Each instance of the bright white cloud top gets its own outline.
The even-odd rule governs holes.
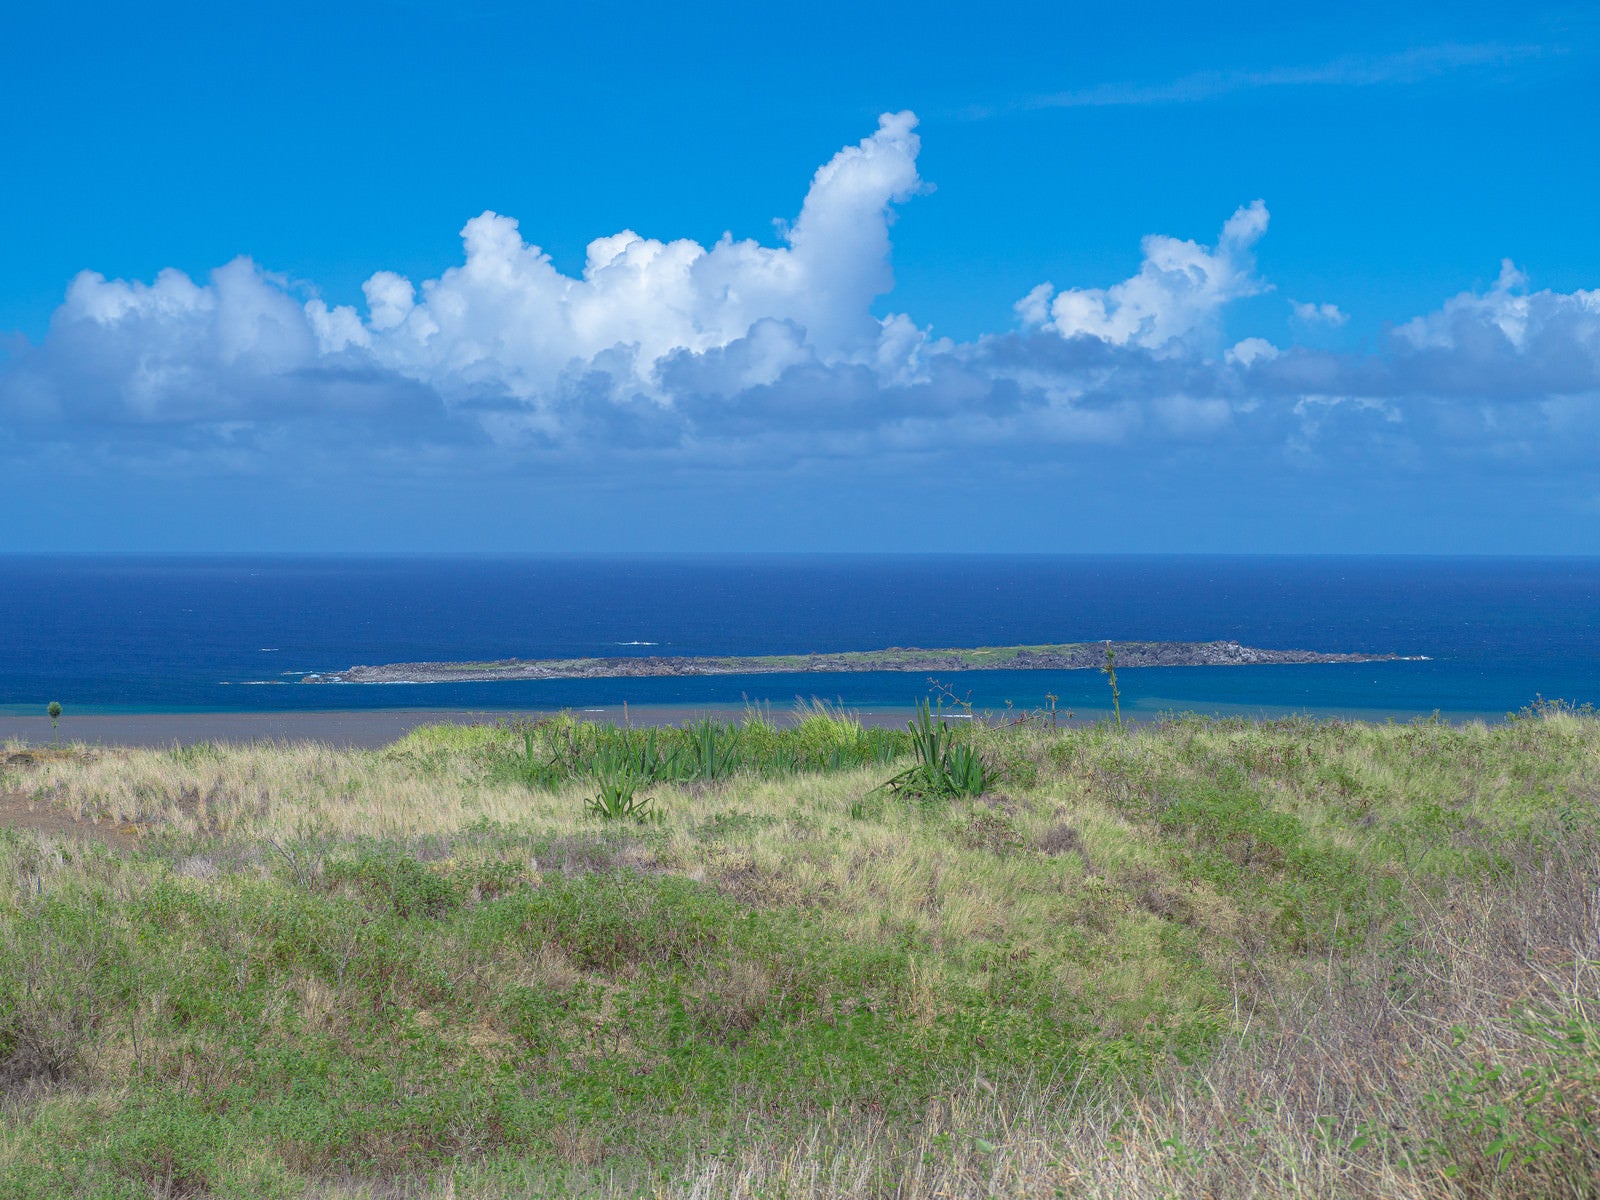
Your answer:
[[[1261,293],[1268,286],[1255,275],[1252,248],[1267,229],[1269,215],[1264,201],[1258,200],[1234,213],[1224,225],[1214,248],[1161,235],[1148,235],[1143,242],[1143,259],[1138,275],[1106,289],[1065,289],[1056,295],[1052,284],[1040,284],[1018,303],[1017,312],[1024,322],[1069,337],[1087,335],[1117,346],[1133,346],[1154,351],[1175,351],[1185,345],[1203,349],[1217,337],[1222,311],[1230,301]]]
[[[766,332],[743,377],[747,384],[770,383],[787,367],[812,356],[823,362],[875,362],[883,342],[882,323],[870,316],[870,304],[894,284],[889,263],[891,206],[918,188],[916,118],[903,113],[883,115],[877,132],[820,167],[781,248],[726,236],[709,248],[687,239],[663,243],[628,230],[590,242],[581,278],[562,275],[539,246],[523,241],[516,219],[488,211],[468,222],[462,232],[465,262],[417,288],[399,275],[379,271],[364,286],[369,312],[365,322],[352,307],[327,308],[315,299],[305,307],[323,355],[358,348],[386,367],[458,395],[488,387],[537,404],[598,361],[648,394],[662,397],[655,364],[675,353],[702,354],[727,347],[768,322],[785,328]]]
[[[365,308],[332,305],[242,256],[198,282],[170,268],[146,284],[84,272],[73,281],[43,341],[0,363],[0,443],[14,459],[88,443],[106,458],[180,450],[226,462],[296,447],[297,430],[320,443],[436,455],[461,445],[544,461],[600,452],[728,464],[993,451],[1028,459],[1074,444],[1235,442],[1303,459],[1332,437],[1331,412],[1365,423],[1362,454],[1382,442],[1402,458],[1423,441],[1535,455],[1544,436],[1570,454],[1574,427],[1593,432],[1600,395],[1600,291],[1533,292],[1509,262],[1488,291],[1458,296],[1400,326],[1377,352],[1337,354],[1229,328],[1230,305],[1271,291],[1253,257],[1270,219],[1261,199],[1237,209],[1211,246],[1152,233],[1133,277],[1103,287],[1038,285],[1015,305],[1019,325],[962,344],[933,338],[909,316],[876,310],[893,286],[890,234],[896,206],[923,192],[914,114],[884,114],[876,131],[821,166],[778,246],[726,235],[709,248],[691,240],[659,241],[628,230],[591,241],[581,276],[563,275],[511,217],[487,211],[465,223],[463,263],[419,284],[386,270],[364,283]],[[1331,329],[1348,319],[1336,305],[1286,301],[1300,327]],[[1503,434],[1511,406],[1521,406],[1514,443]]]

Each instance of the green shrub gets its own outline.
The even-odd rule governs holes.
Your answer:
[[[112,1007],[115,998],[109,985],[113,954],[108,936],[85,919],[86,913],[53,904],[32,919],[0,925],[0,1091],[8,1084],[37,1080],[52,1081],[65,1076],[77,1064],[80,1053]]]
[[[420,916],[438,919],[461,903],[465,890],[458,881],[441,872],[430,870],[409,855],[375,848],[363,851],[351,858],[329,860],[325,866],[325,878],[330,885],[353,883],[369,902],[391,910],[402,919]]]

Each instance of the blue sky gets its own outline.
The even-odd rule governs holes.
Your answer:
[[[574,6],[564,14],[507,4],[50,5],[12,13],[0,49],[0,103],[12,117],[0,153],[0,549],[601,550],[660,549],[1600,553],[1600,240],[1595,231],[1600,164],[1600,26],[1588,5],[1538,5],[1095,5]]]

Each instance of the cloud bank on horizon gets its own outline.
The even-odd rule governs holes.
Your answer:
[[[0,366],[0,460],[39,461],[69,453],[99,464],[184,462],[236,471],[289,451],[405,461],[562,465],[650,461],[725,469],[992,453],[1014,463],[1058,459],[1079,448],[1204,446],[1211,455],[1270,452],[1298,462],[1339,455],[1411,466],[1442,455],[1465,461],[1588,461],[1600,423],[1600,290],[1536,291],[1509,261],[1488,290],[1449,297],[1357,353],[1227,334],[1230,305],[1271,292],[1253,257],[1270,224],[1267,203],[1254,199],[1225,219],[1212,245],[1155,234],[1145,237],[1138,272],[1105,288],[1038,283],[994,332],[964,343],[936,337],[904,312],[875,313],[893,286],[890,233],[897,207],[924,191],[914,114],[883,114],[875,132],[821,165],[781,243],[661,241],[628,230],[592,241],[580,276],[563,275],[509,216],[485,211],[463,227],[463,262],[420,284],[388,270],[366,280],[363,308],[327,304],[308,288],[240,256],[200,283],[171,268],[146,283],[80,273],[38,345],[19,344]],[[1342,326],[1348,314],[1313,297],[1280,300],[1301,331]]]

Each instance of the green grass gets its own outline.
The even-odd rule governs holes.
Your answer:
[[[1216,1165],[1272,1158],[1231,1125],[1195,1134],[1182,1098],[1195,1078],[1240,1079],[1238,1113],[1268,1102],[1251,1047],[1291,1046],[1291,1066],[1367,1028],[1365,1047],[1340,1062],[1429,1062],[1378,1130],[1367,1100],[1271,1100],[1250,1137],[1306,1135],[1314,1163],[1353,1163],[1393,1194],[1576,1195],[1597,1157],[1593,945],[1542,993],[1534,934],[1502,982],[1460,988],[1479,1008],[1449,1009],[1439,988],[1488,937],[1463,933],[1469,912],[1530,923],[1558,862],[1581,876],[1599,839],[1600,721],[1564,714],[1494,727],[1176,720],[1140,729],[965,726],[952,735],[992,778],[982,794],[883,787],[914,764],[912,735],[871,730],[821,709],[786,729],[762,721],[640,732],[558,719],[519,729],[431,727],[377,753],[259,747],[82,755],[9,768],[0,786],[54,808],[146,830],[123,849],[0,828],[0,1197],[636,1194],[775,1195],[1047,1194],[1065,1180],[1096,1194],[1216,1194]],[[586,816],[595,781],[626,773],[660,819],[641,825]],[[1094,1174],[1148,1153],[1135,1184]],[[1372,1040],[1378,1013],[1402,1013],[1387,1049]],[[1319,1128],[1344,1140],[1316,1151]],[[834,1162],[833,1184],[807,1164]]]
[[[703,719],[675,728],[630,729],[579,720],[565,714],[517,728],[520,737],[508,745],[502,735],[488,734],[478,744],[489,748],[488,760],[497,777],[552,791],[575,779],[607,780],[627,775],[641,784],[710,782],[738,775],[772,778],[890,763],[913,748],[909,732],[861,726],[855,719],[813,704],[793,724],[781,725],[755,717],[740,723]],[[415,734],[420,744],[434,750],[451,735]]]

